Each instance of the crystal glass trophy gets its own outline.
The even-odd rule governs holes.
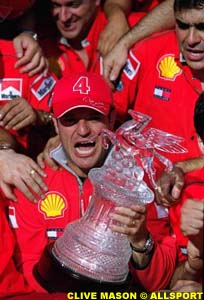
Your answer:
[[[151,128],[145,131],[144,130],[151,119],[147,116],[133,111],[129,111],[133,119],[125,123],[114,133],[108,130],[102,132],[103,145],[107,148],[111,141],[112,147],[102,167],[92,169],[88,175],[94,187],[94,193],[84,216],[80,219],[68,225],[61,237],[57,239],[52,248],[51,253],[54,258],[61,266],[69,271],[75,277],[84,278],[102,283],[120,284],[126,281],[128,273],[128,264],[131,254],[130,246],[127,238],[125,235],[112,232],[110,226],[113,222],[110,217],[110,213],[114,210],[115,206],[123,206],[128,207],[135,204],[144,205],[153,201],[154,194],[144,181],[144,173],[146,172],[149,177],[151,184],[155,187],[153,164],[155,157],[163,163],[167,169],[171,169],[172,163],[161,154],[156,150],[180,152],[186,150],[178,144],[182,141],[182,139],[164,132]]]

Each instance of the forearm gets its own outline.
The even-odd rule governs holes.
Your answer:
[[[197,281],[199,278],[202,272],[202,259],[200,258],[197,259],[201,261],[200,262],[201,268],[197,270],[193,268],[192,267],[189,263],[189,261],[186,261],[177,267],[174,273],[171,281],[170,288],[171,288],[175,285],[178,280],[188,280]]]
[[[166,237],[161,243],[156,243],[152,254],[149,258],[149,263],[142,268],[142,264],[139,266],[131,261],[130,264],[130,270],[133,276],[137,280],[142,283],[144,288],[149,291],[153,291],[163,289],[168,287],[170,283],[172,276],[174,272],[177,255],[176,240],[170,237]],[[140,262],[142,262],[142,258],[140,256]],[[157,276],[154,275],[157,274]]]
[[[10,148],[16,150],[19,146],[16,140],[12,134],[8,131],[1,127],[0,128],[0,146],[3,150],[5,146],[5,149],[9,149]]]
[[[136,42],[154,33],[155,32],[163,30],[172,28],[174,25],[173,3],[173,0],[166,0],[156,7],[144,17],[142,18],[140,22],[135,25],[128,33],[124,35],[120,41],[122,43],[128,48],[132,47]]]
[[[203,264],[203,258],[202,247],[198,246],[195,246],[195,245],[190,239],[187,246],[188,255],[188,259],[177,267],[172,277],[171,283],[171,287],[175,285],[175,283],[179,280],[190,280],[195,281],[199,279],[202,272]],[[199,239],[202,240],[202,237]],[[202,235],[200,236],[203,236],[203,232]]]
[[[130,0],[106,0],[104,4],[103,9],[105,13],[106,17],[108,20],[112,18],[116,14],[124,14],[126,17],[131,11],[132,5],[132,1]]]
[[[179,162],[175,164],[177,166],[182,169],[183,173],[187,173],[193,171],[194,171],[203,167],[204,167],[204,156],[200,156],[200,157],[195,158],[184,161]]]

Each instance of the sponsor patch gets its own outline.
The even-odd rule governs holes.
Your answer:
[[[140,66],[140,63],[137,58],[133,55],[132,51],[130,51],[130,59],[128,59],[123,69],[123,71],[130,80],[132,80],[136,74]]]
[[[16,215],[15,211],[15,207],[11,206],[9,206],[8,210],[9,220],[12,227],[13,228],[17,228],[19,227],[17,223]]]
[[[182,73],[182,69],[178,66],[175,60],[175,58],[173,54],[167,54],[169,55],[162,56],[159,60],[157,64],[157,69],[159,73],[159,77],[163,79],[174,81],[178,75],[179,75]]]
[[[154,202],[155,207],[156,207],[158,219],[159,219],[163,218],[168,217],[169,213],[168,208],[163,207],[165,206],[158,205],[155,203]]]
[[[22,97],[22,79],[16,78],[17,79],[11,78],[2,78],[4,79],[0,79],[0,101],[9,100],[10,100],[14,99],[18,97]]]
[[[47,229],[47,237],[52,240],[55,240],[61,236],[64,230],[63,228],[49,228],[51,229]]]
[[[170,89],[157,86],[154,89],[154,97],[158,98],[162,100],[169,101],[171,93],[171,90]]]
[[[43,214],[45,219],[53,219],[57,218],[62,217],[64,216],[64,212],[66,209],[67,208],[67,204],[66,200],[64,196],[57,192],[51,192],[47,193],[45,198],[44,199],[39,201],[38,206],[39,211]]]
[[[118,80],[120,81],[116,82],[116,87],[115,85],[116,91],[122,91],[124,87],[124,85],[122,81],[123,80]]]
[[[185,247],[180,246],[180,251],[181,249],[182,254],[187,256],[188,255],[187,248]]]
[[[31,90],[32,92],[39,101],[43,99],[52,89],[56,83],[56,80],[51,76],[48,77],[43,80],[42,79],[43,76],[41,75],[35,79],[31,86]]]

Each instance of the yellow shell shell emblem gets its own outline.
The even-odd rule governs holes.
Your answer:
[[[41,201],[39,206],[40,210],[40,211],[44,212],[45,216],[48,218],[58,217],[63,216],[63,213],[66,207],[66,204],[64,199],[62,196],[62,195],[55,193],[50,193],[52,194],[47,194],[46,198]]]
[[[162,58],[159,63],[158,66],[159,72],[161,77],[166,78],[172,80],[174,80],[175,79],[177,75],[179,75],[182,71],[178,65],[177,65],[173,56],[167,56],[163,58]]]

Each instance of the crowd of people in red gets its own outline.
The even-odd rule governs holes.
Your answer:
[[[155,166],[155,179],[157,183],[154,202],[145,206],[117,207],[110,217],[117,222],[118,226],[111,226],[113,231],[127,236],[133,250],[129,266],[132,279],[131,289],[151,292],[161,290],[195,292],[203,290],[203,275],[204,167],[203,151],[204,123],[204,104],[203,100],[204,80],[204,0],[133,1],[129,0],[15,0],[0,0],[0,194],[0,299],[66,299],[66,290],[61,293],[57,290],[50,295],[34,276],[33,269],[40,261],[47,246],[61,236],[67,224],[83,216],[94,190],[88,176],[90,169],[102,166],[108,152],[103,148],[100,133],[105,127],[114,130],[129,118],[128,110],[132,109],[151,117],[150,126],[170,133],[182,138],[186,152],[165,154],[173,163],[173,170],[166,172],[159,166]],[[63,209],[50,214],[45,204],[57,195],[63,204]]]

